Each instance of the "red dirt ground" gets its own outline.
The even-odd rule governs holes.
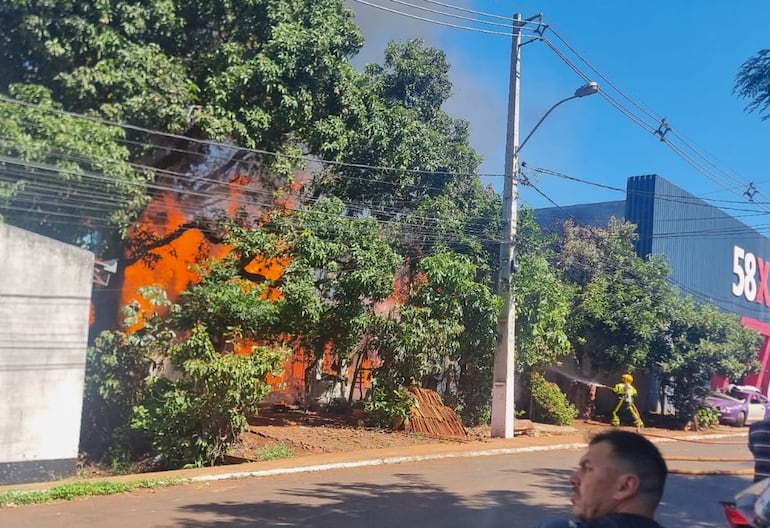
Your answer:
[[[264,459],[265,450],[281,445],[298,456],[321,453],[347,452],[356,450],[405,446],[432,443],[462,443],[464,440],[435,438],[401,431],[388,431],[364,427],[361,420],[347,415],[328,415],[289,409],[279,406],[265,408],[260,411],[260,415],[250,420],[250,430],[242,434],[240,442],[230,450],[231,462]],[[517,434],[538,435],[554,435],[579,432],[587,439],[598,432],[607,428],[609,424],[595,420],[575,420],[572,427],[564,428],[549,426],[534,425],[528,420],[516,420]],[[673,424],[661,423],[650,423],[646,429],[647,433],[662,436],[677,426]],[[468,429],[468,441],[490,439],[489,426]]]

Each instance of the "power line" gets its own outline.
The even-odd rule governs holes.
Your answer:
[[[398,15],[437,25],[479,33],[503,36],[510,38],[512,34],[509,32],[505,32],[489,30],[460,25],[444,22],[415,15],[392,9],[364,0],[352,0],[355,2]],[[534,36],[526,35],[530,38],[539,38],[539,36]]]
[[[362,169],[421,173],[434,175],[438,174],[449,175],[474,175],[471,173],[450,172],[438,171],[430,171],[411,169],[399,169],[391,167],[379,167],[370,165],[362,164],[338,162],[284,154],[255,149],[250,149],[248,151],[264,155],[286,157],[309,162],[313,162],[328,165],[332,165]],[[223,144],[201,140],[197,140],[184,136],[180,136],[172,134],[167,134],[162,132],[123,124],[113,123],[97,118],[92,118],[76,114],[70,114],[66,112],[58,111],[56,112],[61,113],[121,127],[127,129],[139,130],[147,133],[161,135],[209,145],[223,145]],[[616,101],[605,92],[604,95],[614,106],[628,117],[633,119],[649,131],[652,131],[653,127],[642,120],[620,103]],[[713,172],[699,164],[683,151],[680,147],[673,145],[668,141],[665,141],[673,150],[689,163],[697,170],[707,175],[715,176]],[[544,39],[554,52],[579,75],[585,79],[589,79],[583,72],[562,53],[556,47],[550,40]],[[576,52],[576,50],[551,28],[549,27],[556,36],[561,40],[588,65],[595,71],[600,73]],[[606,81],[627,99],[634,103],[637,107],[642,108],[610,82],[604,75],[600,76]],[[25,104],[23,103],[0,96],[0,100],[17,104]],[[377,180],[368,180],[361,177],[360,181],[369,181],[373,183],[384,184],[390,183]],[[721,184],[725,184],[722,180],[714,179]],[[695,150],[687,143],[685,144],[692,150]],[[156,145],[151,145],[155,148],[163,148]],[[398,12],[396,13],[408,16],[408,14]],[[488,174],[484,176],[502,176]],[[650,116],[654,117],[651,113],[645,112]],[[52,111],[53,109],[45,108],[45,110]],[[543,26],[538,21],[538,27]],[[406,5],[411,5],[404,2],[400,2]],[[37,105],[27,104],[29,106],[35,106]],[[486,23],[486,21],[477,21],[479,22]],[[701,154],[696,150],[696,154]],[[41,108],[38,104],[37,108]]]
[[[743,226],[737,229],[733,228],[702,229],[687,231],[679,230],[675,232],[657,232],[653,235],[656,240],[671,239],[683,239],[706,238],[712,239],[722,237],[731,239],[743,232],[748,232],[759,235],[752,229],[747,226]],[[566,217],[562,220],[571,220],[579,225],[585,224],[577,218],[566,208],[559,204],[533,184],[529,179],[521,184],[532,188],[556,208],[562,211]],[[626,218],[625,221],[632,222]]]
[[[427,7],[414,4],[401,0],[389,0],[389,1],[415,9],[453,18],[477,23],[490,25],[494,26],[510,28],[512,23],[512,18],[510,23],[506,24],[479,19],[455,14],[433,9]]]
[[[625,99],[631,103],[655,122],[659,122],[662,120],[649,111],[643,106],[627,95],[614,83],[600,71],[596,68],[582,55],[558,32],[550,24],[547,29],[560,41],[579,59],[585,64],[602,80],[602,85],[610,86],[613,89]]]
[[[20,162],[21,166],[39,171],[48,168],[47,172],[39,172],[37,177],[46,177],[54,182],[50,184],[38,183],[28,184],[30,191],[37,191],[38,195],[29,200],[32,203],[73,208],[82,203],[85,209],[99,212],[100,208],[94,205],[104,205],[103,212],[105,216],[115,211],[109,209],[110,204],[117,207],[124,203],[113,195],[106,195],[96,192],[78,189],[76,195],[63,205],[57,198],[62,188],[55,173],[63,171],[60,167],[38,163],[36,164],[13,158],[0,158],[2,162]],[[272,193],[268,191],[258,190],[249,190],[248,186],[206,178],[202,178],[196,183],[207,183],[215,187],[232,188],[247,193],[251,196],[262,196],[262,201],[247,197],[237,198],[230,195],[217,201],[228,201],[224,209],[230,206],[236,206],[273,208],[275,204]],[[347,201],[347,207],[359,210],[369,209],[375,214],[388,218],[394,219],[398,216],[404,216],[403,211],[391,208],[375,207],[370,204]],[[156,190],[209,199],[212,193],[189,189],[181,190],[173,186],[141,182],[137,184]],[[436,218],[417,215],[406,215],[413,220],[403,223],[404,227],[415,229],[415,234],[433,237],[435,232],[425,230],[425,226],[414,221],[437,222]],[[537,173],[553,175],[566,179],[623,193],[622,188],[592,182],[546,169],[532,168]],[[679,197],[667,197],[656,194],[657,199],[693,205],[711,206]],[[709,230],[682,234],[679,236],[690,236],[698,234],[718,233],[735,234],[736,230]],[[73,173],[84,177],[110,182],[110,177],[87,172],[83,174]],[[179,210],[193,216],[201,211],[194,205],[186,207],[180,205]],[[467,229],[462,232],[468,236],[483,235],[483,231],[479,229]],[[18,171],[7,166],[11,175],[16,174],[20,176],[27,175],[23,170]],[[468,217],[468,222],[481,221],[486,219],[479,217]],[[39,209],[27,208],[24,211],[43,214]],[[82,217],[74,212],[71,217],[78,220]],[[746,209],[729,208],[738,211],[750,211]],[[535,187],[538,192],[543,193]]]
[[[722,177],[739,182],[740,189],[746,189],[747,184],[712,161],[674,130],[667,121],[656,116],[629,96],[581,55],[574,47],[550,25],[546,28],[557,38],[592,71],[602,79],[604,84],[615,90],[621,97],[629,102],[652,120],[656,124],[651,124],[611,96],[605,89],[599,91],[606,100],[627,117],[647,131],[655,135],[696,170],[730,192],[735,192],[735,187]],[[545,36],[542,40],[570,67],[583,78],[587,78],[584,72],[576,65],[548,39]],[[684,148],[677,146],[666,136],[668,132],[684,145]],[[696,160],[683,149],[687,149],[708,166],[705,166]]]
[[[49,190],[54,197],[62,188],[58,183],[57,173],[61,174],[70,175],[107,183],[113,182],[111,177],[88,171],[76,171],[40,162],[30,162],[15,158],[0,155],[0,163],[8,163],[39,171],[36,175],[39,178],[47,178],[55,181],[47,186],[37,183],[38,188]],[[236,198],[232,196],[224,197],[230,205],[273,207],[274,203],[269,202],[274,198],[272,191],[256,190],[247,185],[208,178],[197,178],[196,183],[215,187],[233,189],[246,195]],[[130,185],[162,192],[170,192],[207,199],[211,199],[211,193],[189,188],[180,189],[171,185],[165,185],[160,183],[134,182],[129,182]],[[349,209],[362,210],[369,210],[375,214],[393,219],[406,213],[403,209],[392,207],[378,206],[368,203],[347,200],[346,205]],[[409,212],[409,216],[413,221],[412,226],[414,221],[436,222],[437,218],[421,216],[415,213]],[[125,205],[124,201],[117,197],[106,196],[107,204],[112,204],[116,206]],[[91,203],[96,194],[91,193],[86,196],[70,198],[71,201],[87,201]],[[26,175],[25,171],[14,169],[11,165],[5,172],[22,176]],[[487,218],[467,216],[469,222],[486,220]],[[254,195],[261,196],[266,202],[257,202],[249,197]],[[190,214],[199,213],[192,205],[187,208]],[[315,201],[315,198],[306,197],[305,201]],[[403,201],[404,206],[411,202]],[[51,201],[51,205],[60,203]]]
[[[462,176],[505,177],[499,173],[487,173],[448,171],[440,171],[421,169],[413,169],[344,162],[303,155],[296,155],[231,145],[210,140],[205,140],[124,123],[120,123],[94,116],[70,112],[10,98],[0,94],[0,101],[36,109],[58,115],[95,122],[100,124],[112,126],[156,136],[185,141],[203,146],[236,148],[241,151],[261,155],[332,166],[345,167],[401,173],[422,174],[437,176]],[[156,148],[168,148],[165,146],[141,142],[137,144]]]
[[[731,299],[723,297],[721,298],[716,298],[710,295],[695,290],[686,286],[674,278],[674,270],[671,268],[668,279],[668,283],[687,293],[689,293],[700,300],[701,302],[715,304],[714,300],[716,299],[724,304],[730,304]],[[570,219],[578,225],[582,224],[565,209],[535,186],[528,180],[525,185],[530,186],[556,207],[560,209],[567,215],[567,219]],[[588,271],[594,269],[587,265],[576,260],[573,265]],[[665,236],[661,237],[659,233],[655,233],[655,238],[666,238]],[[734,233],[730,233],[727,237],[733,238]],[[678,234],[675,236],[679,237],[682,235]],[[600,227],[598,226],[588,226],[591,227]]]
[[[667,202],[680,203],[688,205],[712,208],[724,211],[733,211],[750,213],[754,216],[765,216],[765,213],[760,213],[753,209],[716,205],[721,203],[734,204],[745,204],[745,201],[731,200],[706,199],[695,196],[689,197],[650,192],[634,191],[634,195],[653,197],[661,201]],[[621,193],[626,194],[626,189],[590,181],[556,171],[538,167],[532,167],[523,162],[522,167],[531,170],[536,173],[555,176],[564,179],[580,183]]]
[[[41,193],[28,200],[23,194],[18,200],[19,205],[4,208],[8,210],[63,218],[53,223],[76,225],[82,225],[82,220],[101,221],[100,226],[108,227],[107,218],[109,214],[116,212],[108,207],[111,203],[117,206],[123,204],[118,200],[113,199],[102,203],[105,207],[100,208],[94,198],[95,194],[79,198],[71,198],[65,202],[55,201],[61,189],[55,185],[35,184],[33,190],[47,190],[47,194]],[[495,239],[484,238],[485,230],[481,227],[473,227],[473,224],[486,219],[479,217],[467,217],[464,229],[459,232],[439,232],[429,226],[440,221],[437,217],[428,217],[379,208],[366,204],[345,202],[347,209],[367,210],[393,222],[400,217],[407,217],[408,221],[400,220],[396,224],[407,229],[409,234],[422,237],[427,241],[436,241],[443,240],[459,242],[463,241],[459,236],[479,237],[479,242],[496,242]],[[275,201],[259,201],[228,196],[216,201],[227,201],[224,211],[228,206],[258,207],[273,209],[276,205]],[[173,187],[159,184],[149,184],[148,186],[158,191],[182,194],[187,197],[194,196],[205,199],[211,199],[211,194],[206,192],[190,190],[181,191]],[[200,207],[179,205],[178,210],[192,216],[201,214]],[[57,167],[39,163],[27,163],[27,166],[38,170],[45,169],[56,171]],[[103,216],[83,215],[82,209],[98,212],[102,212]],[[86,173],[84,177],[104,180],[110,180],[104,176]],[[0,156],[0,162],[8,163],[12,158]],[[329,216],[338,216],[311,210],[311,213]],[[56,175],[49,171],[47,178],[55,179]],[[269,193],[262,192],[263,197],[272,198]],[[31,207],[20,207],[25,203],[30,203]],[[211,220],[199,217],[199,222]],[[226,187],[228,183],[214,182]],[[312,202],[319,200],[315,198],[305,200]],[[383,220],[376,219],[384,228]],[[50,207],[42,211],[41,205]],[[71,219],[70,223],[62,219]],[[298,209],[288,208],[294,212]]]

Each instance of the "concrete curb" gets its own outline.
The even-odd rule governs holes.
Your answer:
[[[531,446],[516,448],[501,448],[485,450],[441,453],[423,455],[376,458],[358,461],[334,463],[315,465],[227,473],[215,475],[204,475],[191,477],[190,480],[194,482],[200,482],[255,477],[262,477],[307,472],[312,472],[373,466],[432,460],[456,458],[513,454],[557,450],[579,449],[585,447],[586,443],[573,443],[569,444],[558,444],[542,446]]]
[[[586,447],[586,442],[543,445],[450,452],[408,456],[397,456],[367,459],[358,461],[342,462],[261,470],[239,471],[228,473],[203,475],[190,477],[191,482],[202,482],[257,477],[264,477],[307,472],[315,472],[333,470],[434,460],[486,456],[494,456],[558,450],[582,449]],[[647,436],[654,443],[664,443],[681,441],[704,440],[710,440],[735,437],[746,437],[747,433],[721,433],[684,435],[676,437]]]
[[[385,465],[434,460],[520,454],[548,451],[582,449],[586,447],[588,440],[572,435],[566,435],[561,443],[553,436],[545,437],[539,442],[537,437],[526,438],[527,445],[515,446],[505,446],[506,443],[519,441],[521,439],[496,439],[503,446],[497,447],[469,446],[464,449],[454,445],[442,446],[426,444],[412,447],[412,451],[429,451],[421,454],[402,454],[397,453],[411,448],[386,448],[380,451],[392,450],[393,454],[389,456],[377,456],[377,450],[354,452],[347,454],[337,454],[331,456],[337,460],[313,464],[310,460],[303,464],[302,458],[292,458],[245,464],[251,466],[256,465],[263,466],[251,469],[232,467],[232,471],[228,471],[225,466],[184,470],[175,470],[162,472],[91,478],[86,480],[105,482],[130,482],[176,480],[181,484],[188,483],[203,483],[223,480],[273,476]],[[646,435],[653,443],[664,443],[682,441],[695,442],[728,438],[746,437],[748,432],[722,433],[686,434],[665,436],[650,433]],[[0,486],[0,493],[8,491],[46,490],[65,484],[84,481],[81,479],[67,479],[63,481],[45,482]]]

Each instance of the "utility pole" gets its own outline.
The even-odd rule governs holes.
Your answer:
[[[513,23],[511,65],[509,87],[508,115],[504,177],[502,221],[502,234],[500,254],[498,292],[503,297],[504,305],[498,319],[498,329],[499,339],[496,346],[494,362],[492,409],[491,421],[491,437],[513,438],[514,434],[515,319],[515,301],[512,294],[511,279],[515,260],[514,251],[517,226],[518,184],[517,179],[518,165],[520,86],[520,60],[522,20],[521,14],[515,13]]]

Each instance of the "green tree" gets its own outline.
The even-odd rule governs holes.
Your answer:
[[[451,93],[451,84],[448,78],[449,67],[443,52],[424,46],[423,41],[413,40],[403,44],[392,42],[387,46],[385,66],[371,65],[363,73],[351,73],[347,90],[343,93],[340,111],[319,123],[310,143],[322,157],[339,161],[348,161],[375,167],[392,167],[394,170],[370,169],[364,171],[356,167],[331,167],[315,184],[315,193],[330,193],[361,208],[370,208],[374,214],[387,219],[404,212],[414,211],[424,198],[443,194],[452,181],[474,178],[481,160],[468,143],[468,124],[461,120],[453,119],[440,109]]]
[[[351,68],[346,59],[359,50],[363,42],[360,30],[352,23],[352,13],[341,1],[327,0],[192,1],[156,0],[149,2],[118,0],[31,4],[22,0],[10,0],[0,5],[0,34],[4,35],[4,44],[0,49],[0,91],[5,91],[10,83],[32,83],[46,86],[67,110],[82,112],[95,111],[104,117],[145,127],[235,142],[243,146],[273,149],[284,146],[287,134],[301,135],[313,121],[329,114],[339,103],[341,83]]]
[[[495,283],[498,263],[501,210],[501,199],[492,188],[483,186],[478,178],[459,178],[449,181],[443,194],[435,197],[425,197],[413,212],[403,214],[388,225],[391,237],[409,264],[417,264],[424,256],[447,249],[469,257],[476,267],[477,279],[490,285]]]
[[[692,419],[702,405],[703,397],[707,394],[714,374],[739,381],[747,374],[758,371],[759,366],[756,355],[762,338],[758,333],[743,326],[737,316],[724,313],[711,304],[696,304],[692,298],[672,295],[666,308],[665,326],[657,336],[649,359],[659,373],[664,385],[672,395],[672,401],[680,416],[686,420]]]
[[[561,280],[556,270],[549,265],[549,258],[553,258],[553,252],[549,247],[549,238],[542,235],[531,209],[523,209],[519,214],[517,246],[517,259],[519,267],[512,277],[516,306],[516,347],[517,369],[528,374],[532,372],[543,373],[547,367],[558,363],[560,359],[571,353],[571,346],[567,335],[568,321],[575,288]]]
[[[569,332],[576,357],[588,374],[596,371],[608,373],[623,369],[633,369],[646,365],[652,342],[664,322],[663,313],[664,301],[670,293],[669,279],[670,269],[662,257],[653,255],[645,260],[637,256],[634,247],[636,236],[634,225],[613,219],[606,228],[579,226],[567,221],[555,264],[565,279],[578,287],[569,319]]]
[[[236,354],[231,344],[241,337],[239,329],[232,327],[226,336],[224,345],[218,350],[206,325],[187,314],[185,304],[171,304],[159,290],[149,289],[142,292],[160,311],[147,317],[133,304],[128,306],[124,330],[102,332],[89,352],[81,445],[95,456],[108,455],[113,464],[124,464],[147,450],[161,456],[165,467],[198,466],[220,462],[229,447],[248,426],[247,418],[257,413],[257,404],[271,390],[265,379],[281,367],[287,351],[279,346],[253,346],[249,354]],[[127,330],[138,323],[143,326],[133,331]]]
[[[733,93],[740,97],[750,101],[746,108],[748,112],[757,111],[763,120],[770,119],[770,83],[770,49],[762,49],[754,56],[746,60],[741,66],[737,74]]]
[[[123,227],[141,205],[144,193],[170,189],[199,196],[200,176],[225,179],[230,168],[261,180],[260,192],[268,191],[265,164],[285,178],[292,175],[305,140],[315,123],[337,113],[353,69],[347,59],[361,48],[361,31],[353,24],[351,11],[337,0],[192,1],[156,0],[149,2],[118,0],[31,4],[21,0],[11,0],[0,5],[0,95],[9,96],[0,112],[4,154],[18,158],[0,181],[0,201],[13,192],[22,203],[10,203],[16,212],[35,211],[17,220],[26,227],[38,223],[51,234],[74,223],[67,208],[77,200],[92,231],[109,218]],[[132,125],[124,130],[63,116],[58,109]],[[141,186],[144,169],[130,169],[134,167],[152,167],[160,176],[149,187]],[[238,147],[268,149],[292,156],[261,156]],[[22,175],[30,178],[36,176],[23,194],[16,184]],[[67,240],[85,238],[80,227]],[[221,141],[227,145],[212,145],[200,139]],[[286,181],[279,179],[270,184],[281,188]],[[62,198],[56,194],[61,186],[68,192]],[[104,238],[87,232],[88,240]],[[44,170],[31,162],[47,164]]]
[[[670,269],[661,257],[653,256],[643,259],[634,254],[635,226],[613,220],[606,228],[581,227],[567,221],[561,247],[555,260],[564,277],[575,285],[578,291],[569,319],[570,338],[586,373],[641,369],[657,373],[681,416],[687,420],[695,416],[714,374],[739,379],[756,367],[756,351],[759,345],[757,334],[741,325],[737,317],[720,311],[712,305],[695,303],[691,297],[682,297],[679,291],[670,285]]]
[[[114,240],[116,231],[125,229],[146,204],[146,184],[151,178],[151,171],[132,167],[129,151],[123,143],[125,130],[62,114],[60,105],[53,100],[49,90],[40,86],[15,84],[8,87],[8,92],[18,103],[0,99],[0,212],[9,223],[62,241],[102,252],[107,250],[107,245]]]
[[[470,257],[477,267],[478,279],[491,284],[495,273],[500,221],[500,197],[489,187],[484,187],[476,174],[481,159],[470,146],[467,123],[450,117],[441,107],[452,93],[448,75],[449,67],[443,52],[426,46],[421,40],[414,39],[403,43],[391,42],[386,49],[384,65],[370,64],[364,72],[351,74],[351,78],[339,113],[319,122],[311,142],[315,151],[328,159],[354,162],[356,167],[331,166],[314,181],[313,192],[318,195],[332,194],[345,200],[351,210],[365,211],[385,222],[388,234],[406,260],[410,274],[414,274],[422,258],[447,248]],[[362,170],[361,165],[372,166]]]
[[[149,446],[146,440],[131,433],[130,426],[134,406],[140,404],[147,395],[147,379],[165,349],[170,346],[170,334],[157,332],[152,323],[142,330],[131,333],[119,330],[102,332],[96,339],[93,346],[89,347],[86,365],[83,413],[81,424],[80,448],[95,458],[108,457],[113,465],[126,465],[136,453],[140,453]],[[136,316],[136,306],[127,306],[124,311],[130,319]]]
[[[383,362],[374,372],[376,386],[386,394],[397,396],[400,390],[413,382],[434,389],[442,388],[448,403],[458,410],[466,423],[475,424],[488,422],[491,396],[493,357],[496,339],[496,322],[501,302],[486,284],[477,280],[477,269],[468,257],[446,250],[420,260],[408,297],[390,318],[380,320],[380,331],[372,336],[370,344]]]
[[[212,241],[229,243],[235,248],[227,260],[203,266],[203,281],[184,296],[170,326],[196,335],[192,349],[213,363],[231,353],[235,340],[259,337],[272,346],[294,340],[317,361],[331,350],[339,368],[366,349],[371,328],[383,321],[374,308],[392,292],[394,271],[406,260],[410,282],[426,257],[447,249],[466,255],[473,266],[469,283],[487,288],[469,296],[480,325],[468,320],[461,341],[478,343],[475,355],[489,354],[487,313],[498,305],[488,288],[494,269],[500,203],[492,189],[481,186],[476,173],[481,159],[469,144],[468,123],[453,118],[441,109],[451,93],[446,56],[416,40],[388,45],[384,62],[357,73],[347,60],[363,45],[360,31],[353,23],[351,11],[339,0],[178,1],[88,0],[84,2],[30,4],[20,0],[0,4],[0,94],[22,97],[10,87],[49,92],[50,105],[34,99],[32,108],[51,122],[30,132],[34,142],[51,146],[55,121],[49,107],[93,116],[91,135],[110,138],[121,148],[93,151],[71,147],[84,170],[113,177],[94,160],[121,161],[109,170],[134,169],[124,176],[133,184],[145,174],[136,167],[152,167],[155,179],[145,187],[129,185],[130,197],[121,196],[123,181],[108,180],[112,188],[74,189],[80,197],[101,198],[117,207],[114,220],[128,222],[137,209],[121,210],[128,204],[141,205],[145,193],[181,192],[191,210],[201,199],[200,182],[225,181],[234,174],[258,181],[239,212],[206,210],[205,226],[198,217],[170,235],[138,237],[129,244],[131,258],[150,258],[148,248],[163,244],[191,227],[200,227]],[[300,154],[360,165],[324,165],[290,211],[271,211],[262,218],[253,213],[273,208],[265,193],[286,190]],[[436,335],[453,335],[459,320],[429,320],[440,313],[420,304],[404,311],[405,319],[436,326]],[[248,263],[258,257],[281,260],[287,267],[277,282],[249,271]],[[0,199],[20,190],[16,178],[0,183]],[[131,123],[119,134],[103,120]],[[156,431],[160,426],[152,413],[141,418]],[[58,159],[55,147],[45,153],[46,164]],[[280,288],[281,299],[268,299],[268,291]],[[274,151],[279,155],[260,154],[250,149]]]
[[[267,331],[277,339],[285,339],[307,353],[312,361],[305,378],[310,382],[321,375],[320,368],[324,355],[328,353],[334,355],[337,374],[341,375],[352,362],[360,360],[362,341],[376,317],[375,306],[392,294],[395,273],[402,261],[383,236],[380,225],[374,217],[347,217],[345,205],[337,198],[324,198],[301,210],[284,213],[275,212],[267,222],[257,228],[246,226],[232,226],[226,241],[235,247],[232,256],[224,262],[225,273],[280,289],[281,293],[274,324]],[[270,282],[247,273],[244,266],[257,257],[275,259],[287,266],[279,280]],[[221,287],[222,275],[210,282],[204,280],[204,287],[213,291]],[[203,298],[198,304],[201,308],[220,305]],[[353,381],[340,379],[347,387]]]
[[[168,467],[213,465],[221,462],[228,449],[248,427],[248,418],[257,414],[257,405],[271,390],[265,380],[269,374],[277,374],[286,355],[281,349],[255,345],[249,354],[220,353],[216,351],[205,326],[199,325],[191,330],[188,337],[175,343],[167,352],[167,358],[175,368],[172,373],[161,372],[148,378],[147,395],[133,410],[131,428],[142,432],[151,440],[152,452],[163,457],[163,464]]]

